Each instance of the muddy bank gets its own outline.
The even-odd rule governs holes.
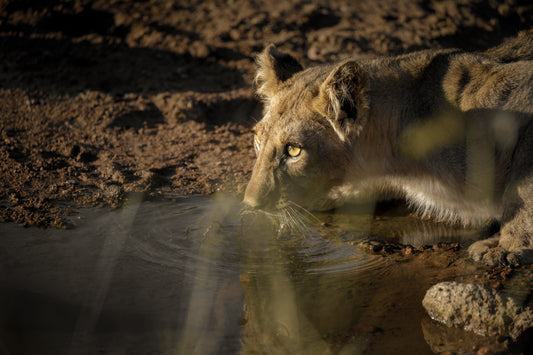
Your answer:
[[[486,48],[531,25],[533,11],[526,1],[509,0],[501,2],[469,1],[359,1],[317,1],[311,4],[298,0],[279,3],[248,1],[182,1],[158,0],[143,2],[125,1],[51,0],[37,1],[2,1],[0,11],[0,220],[29,225],[64,227],[70,209],[82,205],[101,205],[120,206],[125,192],[140,191],[156,194],[169,191],[187,194],[209,194],[217,190],[242,192],[249,177],[254,157],[251,145],[251,127],[260,116],[261,106],[253,94],[254,57],[267,43],[274,43],[306,64],[340,59],[348,56],[367,57],[396,54],[424,48],[459,47],[474,50]]]

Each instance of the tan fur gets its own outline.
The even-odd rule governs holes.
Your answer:
[[[256,125],[256,136],[259,143],[258,156],[244,200],[251,207],[266,209],[282,209],[290,202],[312,210],[332,209],[349,201],[395,197],[405,198],[421,216],[463,225],[479,225],[490,219],[499,219],[502,224],[500,243],[476,243],[471,248],[471,255],[488,263],[533,263],[533,52],[532,45],[533,31],[528,31],[498,47],[479,53],[466,53],[456,50],[423,51],[396,57],[371,60],[349,60],[336,64],[313,67],[303,70],[296,60],[270,46],[258,57],[257,90],[265,101],[264,118]],[[292,158],[287,152],[288,145],[301,147],[300,155]]]

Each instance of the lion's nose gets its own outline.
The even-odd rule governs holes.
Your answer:
[[[270,189],[268,184],[262,183],[257,183],[253,176],[246,189],[244,197],[243,202],[250,207],[256,209],[264,209],[274,202],[270,200],[273,198],[271,189]]]
[[[275,198],[274,193],[275,187],[273,170],[269,165],[267,159],[268,155],[263,154],[256,163],[252,172],[252,175],[246,189],[243,201],[244,203],[253,208],[261,209],[273,203]]]
[[[261,208],[263,204],[260,201],[252,192],[249,186],[246,190],[243,202],[250,207],[256,209]]]

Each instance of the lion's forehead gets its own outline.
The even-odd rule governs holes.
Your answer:
[[[313,68],[296,74],[284,85],[280,86],[277,93],[271,97],[269,101],[265,103],[265,107],[261,121],[257,124],[255,130],[260,139],[264,141],[269,140],[281,144],[293,143],[308,144],[315,141],[319,136],[323,136],[330,127],[325,118],[320,115],[315,109],[313,103],[319,92],[320,83],[322,82],[324,74],[322,68]]]
[[[293,120],[287,118],[282,120],[274,120],[262,125],[261,130],[259,134],[262,136],[263,140],[273,140],[280,143],[287,143],[291,141],[298,140],[302,139],[303,127],[303,121],[299,121]]]
[[[261,123],[265,126],[277,126],[282,127],[301,122],[302,124],[311,120],[316,120],[318,113],[313,110],[312,102],[316,96],[315,94],[304,88],[305,89],[299,90],[294,89],[284,91],[278,94],[268,105],[265,110]]]
[[[318,115],[308,116],[304,119],[297,118],[294,116],[289,117],[285,116],[278,117],[278,120],[269,120],[260,123],[257,133],[262,141],[277,145],[283,145],[291,143],[295,143],[307,148],[315,147],[318,141],[330,139],[330,128],[325,121],[323,123]]]

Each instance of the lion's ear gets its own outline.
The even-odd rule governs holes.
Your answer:
[[[257,62],[258,68],[256,78],[256,82],[258,86],[257,92],[261,96],[267,99],[271,98],[277,91],[280,84],[287,80],[295,74],[303,69],[296,59],[289,55],[278,51],[271,43],[257,58]]]
[[[369,84],[368,75],[359,63],[355,61],[346,61],[335,67],[320,87],[319,93],[314,102],[315,109],[329,120],[336,132],[343,141],[349,140],[358,134],[366,121],[369,107],[369,98],[368,94]]]

